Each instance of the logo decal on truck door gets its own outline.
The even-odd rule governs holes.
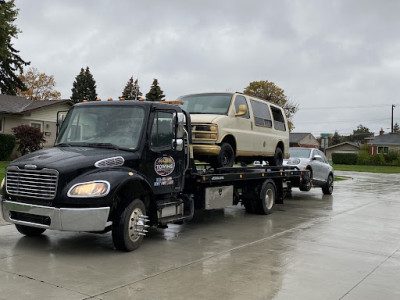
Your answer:
[[[171,156],[167,156],[165,157],[161,157],[157,158],[154,164],[154,168],[156,173],[161,176],[167,176],[171,174],[174,170],[175,166],[175,162],[173,158]]]

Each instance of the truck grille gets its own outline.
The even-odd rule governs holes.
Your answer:
[[[20,169],[17,167],[8,167],[6,174],[6,187],[7,193],[14,196],[18,196],[22,197],[44,199],[49,200],[54,199],[56,194],[58,179],[58,171],[49,169],[35,170],[30,170]]]

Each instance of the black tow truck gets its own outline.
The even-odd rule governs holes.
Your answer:
[[[150,226],[164,227],[168,224],[191,219],[196,209],[217,209],[242,203],[248,213],[269,214],[275,203],[282,203],[286,192],[293,186],[299,186],[307,172],[288,167],[237,167],[213,169],[197,165],[193,157],[190,115],[176,105],[142,101],[110,101],[106,102],[89,102],[76,104],[64,117],[60,112],[58,119],[58,136],[53,148],[39,151],[23,156],[11,162],[6,169],[6,176],[2,183],[0,200],[2,213],[5,220],[14,224],[20,233],[30,236],[40,235],[47,229],[89,232],[111,232],[115,247],[120,250],[131,251],[139,247]]]

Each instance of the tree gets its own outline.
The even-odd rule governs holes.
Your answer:
[[[361,124],[357,126],[357,129],[353,130],[353,134],[350,135],[349,138],[350,141],[362,144],[366,142],[365,139],[366,138],[374,135],[372,134],[374,133],[370,132],[369,128],[366,127]]]
[[[82,67],[80,72],[77,76],[73,84],[71,100],[75,103],[82,102],[83,100],[94,101],[97,99],[96,87],[96,83],[90,71],[88,66],[85,71]]]
[[[23,82],[27,88],[27,90],[23,91],[18,88],[17,95],[28,99],[35,100],[54,100],[61,99],[61,93],[52,89],[56,86],[56,83],[53,75],[48,76],[44,73],[39,73],[38,69],[34,68],[30,68],[26,73],[19,76],[19,77]]]
[[[20,125],[20,126],[12,128],[13,132],[19,143],[18,150],[23,155],[43,148],[43,143],[47,141],[44,138],[44,134],[39,128],[33,127],[26,125]]]
[[[335,132],[331,139],[330,144],[331,146],[336,145],[342,143],[343,138],[341,137],[337,131],[335,131]]]
[[[149,101],[162,101],[165,96],[163,93],[163,92],[159,86],[158,85],[158,80],[156,79],[155,78],[149,92],[146,95],[146,100]]]
[[[393,132],[395,133],[399,133],[400,131],[400,127],[398,123],[396,122],[393,127]]]
[[[247,95],[254,96],[271,102],[276,104],[280,106],[284,109],[286,116],[288,120],[289,129],[291,132],[294,128],[292,121],[293,115],[297,112],[298,106],[290,101],[289,101],[287,97],[284,93],[284,90],[275,85],[273,82],[265,81],[252,81],[245,89],[243,93]]]
[[[138,84],[138,79],[135,80],[135,82],[133,82],[133,77],[131,77],[128,81],[123,91],[121,99],[122,98],[124,98],[126,100],[138,100],[142,94],[140,91],[140,88]]]
[[[26,89],[25,85],[15,72],[19,71],[21,75],[23,71],[23,66],[27,66],[31,62],[26,62],[18,55],[19,51],[16,50],[11,42],[11,38],[16,38],[21,31],[13,24],[18,14],[18,9],[15,9],[14,0],[7,1],[3,0],[0,0],[0,92],[3,94],[16,95],[17,89],[24,90]]]

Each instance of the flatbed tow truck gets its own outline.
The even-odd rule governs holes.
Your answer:
[[[191,146],[192,141],[190,115],[176,105],[143,101],[111,101],[105,102],[89,102],[76,104],[64,117],[61,113],[58,117],[58,137],[53,148],[42,150],[20,157],[9,164],[1,188],[0,206],[5,220],[14,224],[20,233],[30,236],[41,235],[46,229],[103,233],[111,231],[115,248],[124,251],[131,251],[139,247],[150,226],[161,227],[191,219],[196,210],[218,209],[241,203],[249,213],[270,214],[275,203],[282,203],[286,193],[292,188],[306,183],[308,172],[289,167],[235,167],[214,169],[200,166],[195,163]]]

